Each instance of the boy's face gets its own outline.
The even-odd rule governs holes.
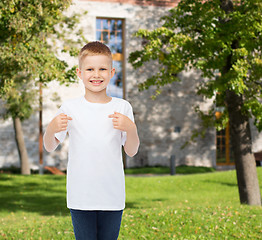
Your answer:
[[[112,66],[111,60],[108,56],[102,55],[95,55],[93,56],[86,56],[83,60],[81,66],[81,68],[77,69],[77,74],[80,79],[82,79],[84,85],[86,89],[86,91],[90,91],[94,93],[106,92],[106,87],[107,87],[109,83],[111,78],[114,76],[115,70]]]

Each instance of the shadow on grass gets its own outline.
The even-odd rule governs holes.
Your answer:
[[[157,198],[143,199],[145,198],[141,199],[137,201],[133,202],[129,201],[126,201],[126,209],[145,209],[152,208],[152,206],[156,206],[157,203],[164,203],[162,202],[169,200],[165,198]]]
[[[222,181],[217,181],[207,180],[203,182],[208,183],[209,183],[222,185],[232,187],[237,187],[238,186],[237,183],[228,182]]]
[[[13,212],[25,212],[38,213],[44,216],[52,215],[57,216],[65,216],[69,214],[69,211],[66,206],[66,196],[65,177],[59,176],[37,176],[5,175],[0,174],[0,212],[3,214],[7,214]],[[145,198],[143,197],[138,200],[134,202],[130,201],[126,201],[126,208],[132,209],[149,208],[155,202],[162,202],[167,200],[159,197],[153,198]]]
[[[8,214],[12,212],[26,212],[37,213],[46,216],[44,215],[64,216],[69,214],[69,211],[66,206],[66,181],[65,176],[38,176],[4,175],[0,174],[0,210],[1,214]],[[157,202],[161,203],[167,200],[158,196],[144,196],[143,194],[135,202],[129,201],[126,202],[126,208],[132,209],[149,208]]]
[[[6,175],[0,175],[0,212],[4,213],[19,212],[34,212],[38,213],[42,215],[68,215],[69,211],[66,206],[66,197],[65,180],[61,178],[62,179],[52,177],[52,183],[45,177],[41,183],[38,178],[36,182],[29,181],[32,179],[26,176],[18,177],[10,177]],[[56,184],[54,187],[54,179]]]
[[[133,209],[137,209],[140,207],[138,207],[136,202],[126,202],[125,205],[126,208]]]

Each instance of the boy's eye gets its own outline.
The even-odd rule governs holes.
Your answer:
[[[93,71],[91,70],[93,69],[90,68],[86,69],[86,71]]]
[[[104,71],[108,69],[105,68],[101,68],[100,70]]]

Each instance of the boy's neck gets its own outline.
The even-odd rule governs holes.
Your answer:
[[[113,99],[110,97],[105,93],[99,93],[93,94],[95,93],[90,93],[86,91],[85,96],[84,96],[87,101],[93,103],[100,103],[104,104],[109,102]]]

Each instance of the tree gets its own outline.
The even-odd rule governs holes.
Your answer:
[[[262,74],[262,59],[261,55],[262,39],[262,2],[258,0],[213,0],[207,1],[195,0],[180,1],[177,7],[171,10],[168,15],[163,18],[164,22],[162,26],[152,31],[140,30],[136,33],[137,37],[143,38],[145,43],[143,49],[131,53],[129,60],[136,69],[147,62],[153,60],[158,61],[159,72],[139,85],[140,90],[148,89],[151,85],[157,86],[157,95],[161,90],[161,86],[165,85],[174,81],[179,81],[177,74],[185,69],[200,69],[204,80],[200,85],[197,93],[214,100],[214,104],[208,113],[198,112],[205,122],[205,126],[215,126],[219,129],[224,128],[229,121],[232,144],[236,167],[240,200],[241,204],[261,205],[261,200],[255,162],[251,147],[252,147],[249,119],[253,118],[258,131],[262,131],[262,111],[261,96],[262,84],[261,80]],[[216,105],[223,106],[223,113],[220,119],[214,118]]]
[[[1,74],[0,79],[0,99],[5,102],[6,113],[5,118],[11,117],[13,121],[20,160],[22,174],[30,174],[27,153],[24,142],[21,121],[29,118],[34,111],[34,107],[38,97],[38,93],[37,89],[40,83],[45,86],[49,81],[56,80],[65,83],[75,82],[75,67],[69,67],[69,65],[58,57],[61,52],[68,52],[71,56],[75,56],[78,50],[77,46],[85,41],[81,29],[77,30],[77,24],[79,21],[80,15],[75,14],[67,17],[64,13],[71,3],[71,0],[58,0],[52,1],[30,0],[26,1],[18,0],[3,0],[0,4],[0,59],[1,63],[0,70]],[[79,38],[75,41],[68,37],[73,33]]]

